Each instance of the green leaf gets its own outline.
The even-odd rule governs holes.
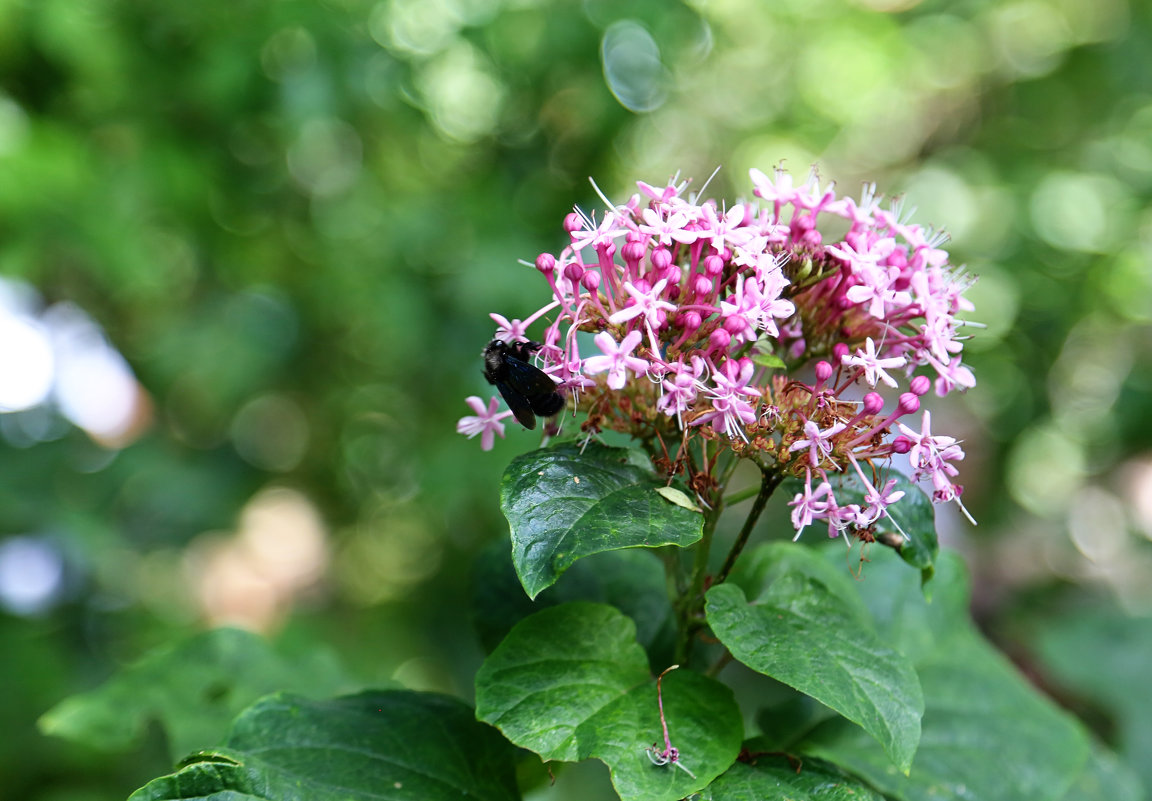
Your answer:
[[[513,801],[519,798],[513,766],[513,749],[497,732],[476,722],[470,707],[449,696],[405,691],[382,691],[317,702],[284,693],[265,698],[244,712],[236,721],[227,748],[192,755],[177,772],[150,782],[131,796],[129,801],[214,801],[258,799],[262,801],[446,801]]]
[[[699,513],[702,511],[694,500],[685,492],[675,487],[669,486],[660,486],[654,490],[667,500],[683,508]]]
[[[159,720],[167,734],[171,753],[177,755],[221,743],[233,718],[256,699],[276,690],[306,691],[311,695],[328,695],[349,687],[332,653],[320,647],[290,658],[276,653],[267,642],[255,634],[233,629],[216,629],[151,652],[135,665],[122,670],[99,688],[64,699],[40,718],[40,731],[111,751],[125,751],[137,745],[149,720]]]
[[[1108,749],[1097,743],[1093,743],[1093,750],[1083,771],[1061,801],[1099,801],[1103,799],[1110,801],[1145,801],[1146,797],[1144,788],[1137,774]]]
[[[925,798],[1000,801],[1061,799],[1081,773],[1088,757],[1088,741],[1077,723],[1036,691],[999,653],[980,637],[968,619],[964,573],[956,556],[948,554],[939,562],[937,596],[931,604],[925,601],[916,581],[891,553],[877,552],[858,588],[875,615],[882,638],[913,656],[923,691],[925,708],[920,745],[913,768],[907,778],[894,771],[857,728],[835,719],[819,726],[796,748],[836,763],[862,777],[886,795],[905,801],[920,801]]]
[[[605,552],[580,560],[553,585],[531,600],[525,594],[519,582],[506,543],[493,543],[493,547],[485,547],[475,562],[471,608],[479,635],[486,652],[491,652],[503,639],[517,622],[536,611],[565,602],[579,600],[602,602],[614,606],[632,619],[637,628],[637,641],[647,649],[666,640],[671,643],[674,625],[672,608],[668,598],[664,567],[655,553],[644,548]]]
[[[920,738],[920,720],[924,707],[918,679],[907,658],[883,643],[862,615],[859,602],[851,603],[818,578],[825,568],[819,555],[788,546],[769,545],[763,551],[766,562],[776,557],[786,568],[772,574],[772,581],[750,603],[742,589],[730,583],[713,587],[707,594],[706,616],[713,631],[739,662],[809,695],[859,725],[882,745],[892,762],[903,772],[908,772]],[[796,565],[808,561],[803,569]]]
[[[770,353],[755,353],[751,355],[753,363],[759,366],[774,369],[784,369],[787,365],[780,357]]]
[[[1146,786],[1152,787],[1152,720],[1152,697],[1148,690],[1148,668],[1152,663],[1152,617],[1132,616],[1116,608],[1096,607],[1072,610],[1032,628],[1037,634],[1039,652],[1045,668],[1060,686],[1100,705],[1113,717],[1116,723],[1117,747],[1140,773]]]
[[[589,443],[582,453],[579,445],[567,443],[525,454],[512,461],[503,476],[500,503],[511,528],[514,563],[524,589],[531,598],[550,585],[578,559],[604,551],[635,547],[688,546],[702,538],[703,515],[669,502],[654,491],[667,482],[635,463],[635,452]]]
[[[547,760],[574,761],[595,757],[609,765],[614,786],[623,800],[675,801],[701,789],[730,766],[739,752],[743,727],[740,713],[727,686],[685,669],[669,672],[662,681],[664,710],[672,744],[680,750],[681,762],[696,778],[673,765],[653,765],[645,750],[655,741],[664,749],[655,682],[649,671],[646,656],[636,641],[633,622],[611,606],[575,601],[541,611],[521,621],[482,666],[476,679],[477,717],[498,727],[515,744],[536,752]]]
[[[883,797],[864,785],[828,766],[819,764],[814,760],[805,760],[797,765],[782,757],[763,756],[757,758],[754,766],[739,761],[709,786],[704,795],[705,801],[883,801]]]

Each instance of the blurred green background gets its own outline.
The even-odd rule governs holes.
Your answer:
[[[517,428],[490,453],[453,432],[468,394],[487,396],[478,354],[495,329],[488,312],[524,318],[549,296],[538,274],[516,262],[562,246],[561,218],[574,205],[598,207],[588,176],[617,200],[679,171],[699,184],[719,165],[709,196],[748,194],[747,168],[785,165],[802,181],[813,163],[847,195],[869,179],[916,210],[913,220],[947,228],[954,262],[982,276],[971,295],[986,326],[969,345],[978,388],[936,407],[937,428],[965,438],[964,496],[980,527],[941,513],[944,542],[965,552],[975,578],[977,620],[1037,682],[1129,757],[1152,750],[1152,700],[1139,691],[1152,646],[1152,206],[1152,5],[1134,0],[696,0],[206,0],[0,0],[0,379],[0,606],[0,797],[33,801],[119,799],[172,764],[157,735],[110,755],[37,733],[36,718],[67,695],[92,688],[152,648],[216,623],[237,623],[273,636],[289,651],[333,650],[359,682],[444,690],[467,698],[482,651],[470,623],[470,567],[480,551],[506,534],[496,492],[503,466],[538,440]]]

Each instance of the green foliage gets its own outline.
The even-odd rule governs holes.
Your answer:
[[[560,444],[515,458],[505,472],[501,490],[501,505],[511,527],[514,565],[526,592],[531,598],[550,585],[576,560],[595,553],[632,547],[687,546],[701,539],[703,519],[699,512],[667,499],[661,491],[666,483],[636,463],[633,451],[590,444],[585,448],[575,444]]]
[[[331,651],[315,648],[307,654],[288,657],[273,650],[263,639],[250,633],[231,629],[216,629],[154,651],[138,663],[120,671],[99,688],[65,699],[41,717],[40,728],[47,734],[68,738],[107,751],[125,751],[137,745],[148,722],[159,721],[167,736],[171,753],[177,756],[221,743],[233,718],[259,697],[275,691],[303,692],[313,697],[324,697],[347,687],[348,683]]]
[[[1152,765],[1144,757],[1152,748],[1152,700],[1146,690],[1147,678],[1146,666],[1152,662],[1152,619],[1130,615],[1105,605],[1092,608],[1070,610],[1043,625],[1033,636],[1038,640],[1038,650],[1052,678],[1065,688],[1080,697],[1100,705],[1116,723],[1116,746],[1139,773],[1145,786],[1152,786]]]
[[[307,797],[311,801],[367,801],[372,798],[393,801],[446,801],[465,798],[481,801],[511,801],[518,798],[512,760],[512,750],[498,734],[474,721],[472,710],[454,698],[435,694],[394,691],[366,693],[317,702],[289,694],[275,694],[255,704],[237,718],[226,747],[192,754],[174,774],[157,779],[131,796],[131,801],[193,801],[223,798],[268,801],[290,801]]]
[[[805,760],[794,765],[784,758],[766,756],[757,759],[755,765],[738,763],[710,786],[703,797],[709,801],[880,801],[883,797],[866,786],[814,760]]]
[[[772,581],[749,592],[750,601],[741,588],[729,583],[715,587],[708,592],[707,619],[714,633],[737,660],[816,699],[861,726],[879,742],[893,763],[903,772],[908,773],[920,739],[920,719],[925,709],[919,682],[907,658],[881,641],[869,625],[858,597],[851,605],[812,575],[820,571],[805,567],[804,560],[819,560],[820,556],[793,546],[764,546],[762,559],[769,564]]]
[[[687,671],[672,671],[663,680],[663,707],[672,740],[694,776],[671,765],[655,766],[644,753],[649,741],[658,741],[663,751],[656,689],[643,649],[635,642],[635,626],[612,606],[575,602],[540,611],[517,625],[483,665],[477,677],[477,718],[497,726],[513,743],[536,752],[546,760],[576,761],[595,756],[610,766],[614,784],[622,799],[674,801],[706,786],[732,763],[740,748],[742,723],[730,691],[718,682]]]
[[[64,555],[64,583],[50,605],[33,615],[5,606],[0,624],[7,701],[0,705],[1,794],[28,801],[115,801],[169,767],[163,740],[179,753],[222,742],[228,719],[258,695],[282,688],[321,698],[342,689],[328,649],[383,683],[397,670],[415,685],[466,694],[479,658],[466,625],[474,610],[488,651],[540,607],[591,598],[626,612],[653,667],[671,662],[670,629],[705,624],[672,605],[662,568],[679,549],[608,551],[580,558],[529,602],[512,571],[476,574],[476,610],[461,590],[480,550],[506,530],[495,503],[501,465],[536,442],[513,426],[490,454],[450,432],[463,396],[486,392],[477,353],[493,333],[487,312],[535,308],[543,294],[515,262],[563,242],[556,221],[576,203],[597,209],[588,175],[614,196],[681,171],[696,190],[718,163],[717,194],[748,167],[784,163],[800,176],[811,162],[846,189],[865,179],[902,194],[920,222],[949,225],[952,252],[982,278],[974,291],[985,328],[970,344],[981,387],[949,408],[967,424],[968,503],[981,527],[950,535],[973,557],[981,622],[996,630],[1020,616],[1020,598],[1043,599],[1078,575],[1105,582],[1132,606],[1147,605],[1147,541],[1134,533],[1089,569],[1064,535],[1086,480],[1122,494],[1127,471],[1152,444],[1152,357],[1145,343],[1152,304],[1145,231],[1152,194],[1152,15],[1142,2],[783,3],[359,1],[225,3],[0,1],[0,274],[30,281],[47,302],[74,301],[91,313],[132,366],[149,399],[150,428],[131,446],[114,451],[62,426],[49,409],[0,415],[0,535],[42,535]],[[843,549],[805,580],[824,586],[860,625],[914,665],[927,702],[921,744],[906,780],[861,727],[838,719],[817,732],[851,779],[807,754],[798,776],[785,759],[736,764],[700,795],[747,797],[804,797],[809,776],[851,789],[852,797],[916,797],[926,785],[955,794],[971,770],[992,799],[1011,796],[1017,758],[1025,778],[1050,770],[1048,787],[1026,797],[1134,801],[1147,796],[1122,762],[1096,743],[1084,764],[1084,739],[970,629],[967,591],[953,557],[936,558],[935,527],[906,522],[892,509],[913,540],[900,551],[915,567],[940,573],[922,588],[875,544],[859,584],[845,579]],[[205,546],[234,528],[247,501],[269,484],[297,487],[324,516],[332,561],[323,584],[277,608],[291,658],[230,634],[234,648],[174,645],[92,688],[158,642],[178,642],[190,626],[213,621],[191,584]],[[1152,717],[1142,676],[1152,635],[1141,622],[1060,609],[1030,623],[1042,638],[1016,637],[1009,649],[1151,781]],[[604,78],[602,35],[617,20],[638,20],[658,43],[664,106],[643,115],[625,110]],[[773,749],[801,753],[800,734],[833,712],[759,674],[740,704]],[[693,671],[712,671],[721,647],[697,648],[692,661],[665,677],[666,702]],[[762,551],[749,550],[730,579],[750,598],[770,581],[753,576]],[[963,764],[945,762],[956,744],[944,727],[969,735]],[[249,781],[229,759],[201,768]],[[660,731],[648,725],[628,752],[637,757]],[[1005,705],[963,714],[986,691]],[[1034,718],[1008,743],[1009,715]],[[683,770],[646,766],[656,775],[684,783]],[[946,680],[978,695],[948,695]]]
[[[803,739],[802,750],[830,760],[861,777],[886,795],[904,801],[928,797],[961,798],[971,795],[983,799],[1062,798],[1084,770],[1089,756],[1088,738],[1080,725],[1033,689],[975,630],[967,616],[967,583],[957,557],[948,554],[939,564],[939,596],[929,605],[900,564],[890,557],[870,563],[867,579],[859,583],[861,598],[869,606],[882,638],[912,661],[923,690],[924,710],[920,743],[912,771],[905,777],[892,772],[887,760],[873,750],[858,729],[834,720],[823,724]]]

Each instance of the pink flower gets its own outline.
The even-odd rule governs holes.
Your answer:
[[[804,529],[816,519],[823,518],[829,507],[829,502],[820,499],[831,495],[831,486],[827,481],[823,481],[814,492],[811,485],[811,471],[806,469],[806,477],[802,492],[795,495],[793,499],[788,505],[793,507],[791,519],[796,532],[794,540],[798,539]]]
[[[481,448],[486,451],[492,449],[496,435],[504,438],[504,426],[501,420],[514,414],[509,410],[498,413],[499,399],[493,395],[486,409],[482,400],[477,396],[466,397],[466,403],[476,412],[476,416],[467,416],[460,419],[457,424],[457,432],[465,435],[470,439],[479,434],[481,435]]]
[[[591,375],[607,371],[608,375],[607,384],[610,389],[618,390],[623,388],[626,382],[626,369],[641,374],[646,373],[649,365],[647,361],[630,355],[640,342],[642,337],[640,332],[635,330],[628,333],[618,345],[609,332],[602,332],[595,337],[594,341],[604,355],[590,357],[584,361],[584,371]]]
[[[867,337],[864,349],[858,349],[855,356],[845,356],[842,360],[842,364],[861,368],[869,387],[875,387],[878,380],[893,388],[897,387],[897,382],[885,370],[901,367],[906,364],[906,359],[902,356],[879,359],[872,337]]]
[[[741,396],[757,397],[761,394],[758,389],[748,386],[754,371],[754,366],[750,359],[733,360],[729,359],[712,377],[716,387],[708,392],[712,402],[712,410],[693,421],[692,425],[702,425],[710,422],[717,433],[725,434],[731,438],[747,439],[743,427],[756,421],[755,409]]]
[[[611,315],[608,321],[614,324],[619,324],[643,315],[649,326],[653,329],[658,328],[661,322],[660,315],[676,309],[675,304],[662,299],[661,295],[668,283],[667,279],[661,278],[648,292],[630,282],[624,282],[623,288],[631,297],[634,303]]]
[[[788,449],[789,453],[807,448],[809,452],[809,460],[812,467],[819,467],[821,462],[827,458],[831,462],[830,455],[833,449],[832,438],[846,429],[846,423],[838,422],[824,430],[820,430],[817,424],[811,420],[806,420],[802,429],[807,439],[799,439],[793,442]]]

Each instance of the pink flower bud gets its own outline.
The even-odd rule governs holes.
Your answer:
[[[577,284],[582,278],[584,271],[583,266],[577,262],[569,262],[564,269],[564,277],[574,284]]]
[[[724,261],[719,255],[712,254],[704,258],[704,270],[707,275],[714,277],[723,272],[724,268]]]
[[[912,379],[910,386],[911,391],[918,396],[923,396],[931,389],[931,381],[926,375],[918,375]]]
[[[907,454],[911,448],[912,444],[910,439],[903,435],[899,435],[891,442],[892,451],[897,454]]]
[[[705,276],[700,275],[696,275],[693,281],[693,291],[698,296],[705,296],[711,293],[713,288],[713,284],[711,280]]]
[[[702,319],[700,314],[694,311],[687,311],[678,316],[677,321],[682,328],[689,332],[694,332],[702,325]]]
[[[850,348],[846,343],[838,342],[833,346],[832,353],[832,357],[835,364],[839,365],[844,357],[850,354]]]
[[[909,393],[902,393],[899,398],[898,407],[900,414],[906,415],[914,413],[919,410],[920,404],[919,399],[915,394]]]
[[[663,272],[672,264],[672,256],[670,251],[665,247],[659,247],[651,254],[651,262],[657,271]]]
[[[709,337],[709,344],[711,349],[726,351],[731,343],[731,334],[723,328],[718,328],[711,333]]]
[[[580,216],[576,212],[571,212],[565,216],[563,223],[564,230],[568,231],[570,233],[581,230],[583,226],[583,222]]]
[[[833,374],[834,371],[832,365],[826,361],[822,360],[815,365],[815,373],[818,384],[822,384],[829,380]]]
[[[589,270],[582,275],[581,282],[584,287],[590,291],[594,292],[598,289],[601,279],[600,275],[597,271]]]
[[[638,264],[643,258],[647,249],[643,242],[630,240],[625,243],[621,250],[622,257],[628,265],[632,266]]]
[[[862,407],[864,412],[870,415],[876,415],[883,409],[884,403],[883,397],[878,392],[869,392],[864,397]]]
[[[556,259],[551,253],[541,253],[537,258],[535,264],[536,268],[543,274],[552,274],[556,265]]]

